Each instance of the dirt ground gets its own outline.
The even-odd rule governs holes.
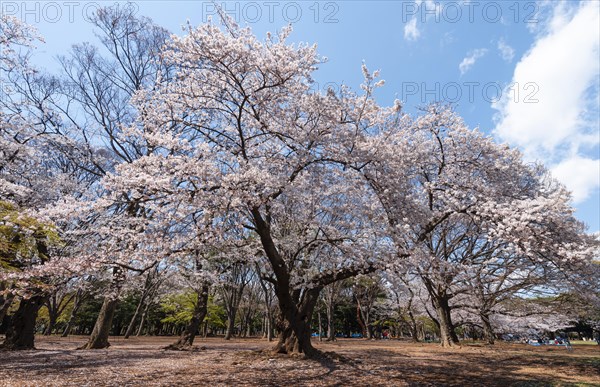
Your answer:
[[[190,352],[165,351],[160,348],[172,342],[175,338],[111,338],[112,346],[106,350],[74,350],[85,341],[85,337],[36,337],[36,351],[0,352],[0,386],[252,386],[517,386],[600,386],[600,346],[575,344],[573,352],[567,352],[564,347],[535,347],[522,344],[501,344],[490,346],[465,344],[459,349],[442,349],[436,344],[416,344],[394,340],[368,341],[361,339],[341,339],[333,343],[314,341],[314,345],[322,351],[336,353],[320,360],[308,360],[273,354],[263,351],[273,345],[259,339],[240,339],[227,342],[220,338],[198,339],[197,350]]]

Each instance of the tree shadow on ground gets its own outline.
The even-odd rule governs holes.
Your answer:
[[[47,380],[65,382],[59,385],[76,385],[78,375],[85,374],[96,385],[117,385],[115,381],[106,381],[106,375],[118,374],[120,385],[146,385],[275,386],[449,386],[577,386],[593,385],[592,380],[600,380],[600,357],[594,352],[567,354],[557,351],[510,347],[494,348],[464,348],[451,351],[435,346],[399,345],[392,343],[359,343],[347,342],[340,346],[321,346],[321,356],[314,359],[306,359],[270,352],[270,343],[254,342],[226,343],[216,340],[201,341],[196,345],[207,349],[195,351],[164,351],[150,338],[138,342],[118,343],[106,350],[83,350],[65,349],[67,342],[46,341],[43,350],[0,353],[0,380],[6,375],[15,376],[26,382]],[[578,379],[577,374],[586,376]],[[332,348],[335,352],[325,351]]]
[[[11,351],[2,353],[0,360],[0,367],[6,371],[10,370],[27,372],[32,371],[43,373],[45,371],[56,371],[79,368],[88,370],[109,365],[117,365],[120,367],[126,367],[130,365],[134,365],[147,359],[166,358],[178,358],[176,353],[171,354],[167,351],[159,354],[158,351],[123,351],[107,349],[93,350],[44,350]]]

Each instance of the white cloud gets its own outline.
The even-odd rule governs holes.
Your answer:
[[[404,27],[404,37],[405,39],[410,41],[414,41],[418,39],[420,35],[420,31],[418,30],[417,23],[417,19],[418,18],[414,17],[406,23]]]
[[[513,60],[515,53],[514,49],[509,45],[505,42],[503,38],[501,38],[498,42],[498,43],[497,47],[503,60],[510,63]]]
[[[578,156],[573,157],[565,160],[554,166],[551,170],[552,175],[564,184],[573,194],[573,203],[580,203],[586,200],[598,186],[598,181],[600,174],[600,160],[595,160],[590,158],[586,158]]]
[[[482,57],[487,53],[487,49],[483,48],[479,49],[477,49],[472,51],[463,59],[459,65],[459,69],[461,73],[461,75],[463,75],[474,65],[476,61]]]
[[[577,10],[577,6],[573,6],[573,2],[565,0],[541,0],[536,2],[536,9],[533,14],[525,18],[526,25],[529,31],[538,35],[543,35],[560,28],[569,22]]]
[[[440,22],[440,17],[442,10],[442,6],[439,2],[432,0],[414,0],[414,8],[410,8],[412,16],[410,20],[404,25],[404,39],[410,41],[416,41],[421,35],[417,22],[425,23],[428,20],[434,17],[436,22]]]
[[[540,31],[530,49],[516,65],[512,81],[514,91],[504,93],[500,101],[491,106],[498,111],[495,133],[499,139],[521,148],[528,160],[540,160],[550,167],[556,177],[573,191],[574,203],[581,202],[600,186],[599,161],[591,152],[600,146],[598,138],[598,95],[600,66],[598,62],[600,39],[599,2],[583,2],[579,5],[571,5],[561,2],[555,6],[549,19],[544,25],[538,26]],[[529,96],[538,101],[527,104],[525,100]]]

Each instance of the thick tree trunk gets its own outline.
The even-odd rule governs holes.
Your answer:
[[[304,321],[300,318],[292,321],[285,320],[284,325],[280,334],[278,342],[274,348],[274,352],[288,354],[303,354],[310,357],[316,354],[316,351],[312,345],[311,340],[311,332],[309,324]]]
[[[14,295],[10,294],[9,293],[6,297],[2,298],[0,298],[0,324],[1,326],[2,322],[14,300]]]
[[[235,327],[235,317],[237,313],[237,309],[233,307],[232,307],[228,310],[227,315],[227,326],[225,335],[224,339],[226,340],[230,340],[233,335],[233,334]]]
[[[311,329],[310,325],[313,312],[317,302],[322,287],[319,287],[306,290],[302,301],[297,305],[293,302],[293,298],[288,294],[289,298],[279,297],[282,323],[281,331],[278,342],[274,348],[275,353],[298,354],[303,354],[308,357],[313,357],[319,352],[312,346],[311,339]],[[276,292],[283,290],[276,288]],[[287,303],[288,300],[292,302]]]
[[[438,316],[438,320],[440,331],[440,335],[441,345],[444,347],[451,347],[455,346],[459,344],[459,340],[455,333],[451,318],[451,309],[449,305],[448,299],[444,298],[434,298],[433,301]]]
[[[111,345],[108,340],[114,316],[118,303],[118,297],[123,279],[123,272],[121,268],[115,265],[112,270],[113,280],[112,278],[111,288],[116,294],[109,296],[105,296],[101,309],[97,318],[91,335],[87,343],[78,349],[100,349],[107,348]]]
[[[480,313],[480,318],[482,322],[484,334],[484,336],[488,344],[493,345],[495,342],[495,334],[492,327],[488,313]]]
[[[87,343],[78,349],[101,349],[110,347],[109,339],[109,335],[115,311],[119,300],[113,297],[106,296],[103,303],[91,335]]]
[[[21,350],[34,349],[35,329],[35,324],[39,309],[45,303],[45,297],[41,296],[34,296],[28,299],[21,299],[20,304],[18,309],[12,317],[11,323],[8,329],[4,343],[2,344],[2,348],[10,350]]]
[[[256,206],[251,211],[256,229],[260,237],[264,252],[269,261],[275,277],[274,285],[276,297],[278,301],[281,319],[281,326],[278,343],[273,349],[276,353],[303,354],[308,357],[315,357],[319,352],[312,346],[311,337],[310,320],[319,295],[322,289],[327,283],[321,284],[317,287],[305,290],[300,301],[300,290],[293,290],[293,296],[290,281],[290,275],[286,261],[280,254],[271,235],[269,218],[264,218]]]
[[[207,312],[209,289],[209,285],[203,285],[198,295],[198,301],[195,306],[192,318],[190,322],[177,341],[164,349],[179,350],[191,349],[199,328],[201,324],[206,316]]]

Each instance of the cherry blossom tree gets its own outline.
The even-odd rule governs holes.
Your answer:
[[[55,320],[61,308],[58,285],[94,277],[107,284],[104,300],[90,339],[83,348],[105,348],[120,294],[143,288],[141,299],[125,334],[132,335],[138,317],[155,292],[155,274],[164,271],[183,290],[196,297],[190,323],[170,349],[190,349],[208,312],[210,289],[221,289],[229,320],[227,337],[231,336],[245,287],[252,287],[241,315],[242,327],[251,328],[258,285],[263,289],[268,327],[271,331],[271,288],[278,302],[280,337],[273,351],[316,356],[310,340],[312,314],[323,289],[327,288],[329,338],[333,337],[334,288],[343,280],[386,270],[388,278],[375,273],[375,284],[356,288],[360,319],[371,336],[369,306],[388,285],[394,287],[397,306],[402,303],[413,338],[417,336],[414,301],[427,295],[427,304],[418,313],[429,313],[440,329],[442,346],[458,344],[453,319],[479,318],[490,343],[508,303],[544,291],[563,292],[563,279],[581,283],[598,244],[573,217],[569,194],[538,165],[525,164],[517,152],[466,126],[448,106],[428,105],[416,118],[403,113],[399,101],[387,109],[376,104],[372,93],[384,83],[363,64],[364,82],[359,93],[343,85],[338,93],[314,91],[313,73],[325,62],[311,45],[288,43],[290,27],[261,40],[222,14],[221,25],[210,22],[173,37],[148,19],[135,16],[132,8],[101,8],[91,21],[100,33],[101,50],[89,44],[75,45],[70,54],[61,58],[62,75],[54,77],[33,70],[27,60],[27,50],[37,37],[20,21],[2,15],[0,70],[11,81],[0,106],[0,316],[7,311],[16,295],[21,300],[5,347],[33,348],[33,328],[38,309],[45,301]],[[65,292],[66,300],[80,293]]]
[[[39,270],[51,257],[53,247],[59,243],[59,238],[52,224],[37,213],[36,209],[50,202],[61,194],[61,172],[52,170],[53,165],[41,157],[44,144],[42,136],[45,132],[47,123],[52,120],[52,112],[43,105],[43,100],[31,100],[21,92],[23,85],[37,72],[28,61],[34,42],[41,40],[33,29],[11,16],[0,15],[0,42],[3,48],[0,54],[0,74],[3,80],[0,98],[0,304],[0,317],[4,315],[14,300],[19,298],[19,307],[13,315],[3,347],[9,349],[33,349],[35,321],[39,308],[43,305],[48,288]]]
[[[70,55],[59,58],[63,71],[59,93],[52,100],[52,107],[61,114],[63,125],[50,139],[51,143],[76,169],[86,171],[94,184],[121,163],[128,163],[147,153],[147,149],[141,138],[123,136],[122,128],[133,123],[137,114],[130,102],[131,96],[141,87],[150,87],[161,64],[157,59],[159,50],[168,36],[167,31],[153,24],[150,19],[135,16],[135,11],[128,7],[99,8],[90,21],[100,31],[99,38],[107,55],[91,44],[74,45]],[[59,220],[69,246],[65,253],[70,257],[61,261],[54,270],[85,273],[101,270],[111,271],[113,280],[97,321],[97,328],[85,348],[105,348],[108,344],[108,333],[118,298],[129,272],[142,273],[154,267],[164,256],[158,249],[153,257],[149,251],[130,258],[122,251],[140,248],[139,240],[144,221],[135,217],[146,217],[151,214],[134,198],[121,194],[117,201],[106,205],[100,202],[80,207],[80,200],[93,202],[102,192],[96,190],[97,186],[92,183],[92,188],[80,195],[72,195],[76,200],[66,199],[52,210],[55,219]],[[135,238],[111,238],[122,229],[120,237],[137,235],[138,243]]]
[[[532,271],[540,265],[547,270],[568,269],[588,260],[593,249],[586,239],[582,225],[574,219],[567,191],[550,178],[541,166],[524,164],[518,152],[497,144],[490,138],[467,128],[459,117],[449,108],[431,104],[422,115],[414,120],[406,114],[396,122],[382,130],[378,138],[366,139],[364,147],[368,150],[374,150],[369,164],[362,168],[363,176],[373,189],[385,211],[391,236],[400,254],[408,254],[412,271],[422,279],[437,315],[436,321],[440,326],[442,345],[451,346],[459,341],[453,331],[451,299],[467,292],[470,275],[483,265],[494,266],[497,262],[518,257],[520,270],[527,270],[526,261],[533,261],[540,264],[528,267]]]
[[[160,80],[156,89],[139,91],[136,98],[140,124],[132,126],[127,133],[131,136],[144,138],[151,153],[131,163],[118,166],[115,174],[107,177],[105,184],[113,192],[134,192],[145,207],[154,210],[151,223],[173,218],[177,212],[180,220],[201,213],[205,227],[194,232],[204,240],[218,238],[228,224],[252,232],[260,247],[254,254],[264,255],[270,266],[263,279],[273,283],[283,321],[277,351],[315,354],[310,342],[310,319],[321,289],[328,284],[377,268],[376,261],[387,256],[378,245],[378,214],[371,210],[369,190],[354,169],[346,168],[337,156],[351,152],[356,133],[365,131],[389,113],[374,103],[371,95],[375,86],[372,77],[367,79],[364,96],[357,96],[346,89],[341,95],[313,93],[311,74],[321,62],[313,47],[285,43],[290,30],[286,28],[277,36],[268,35],[265,42],[261,42],[247,29],[240,28],[227,18],[223,29],[211,23],[189,30],[185,37],[173,37],[161,58],[169,68],[175,68],[173,78],[168,81]]]

